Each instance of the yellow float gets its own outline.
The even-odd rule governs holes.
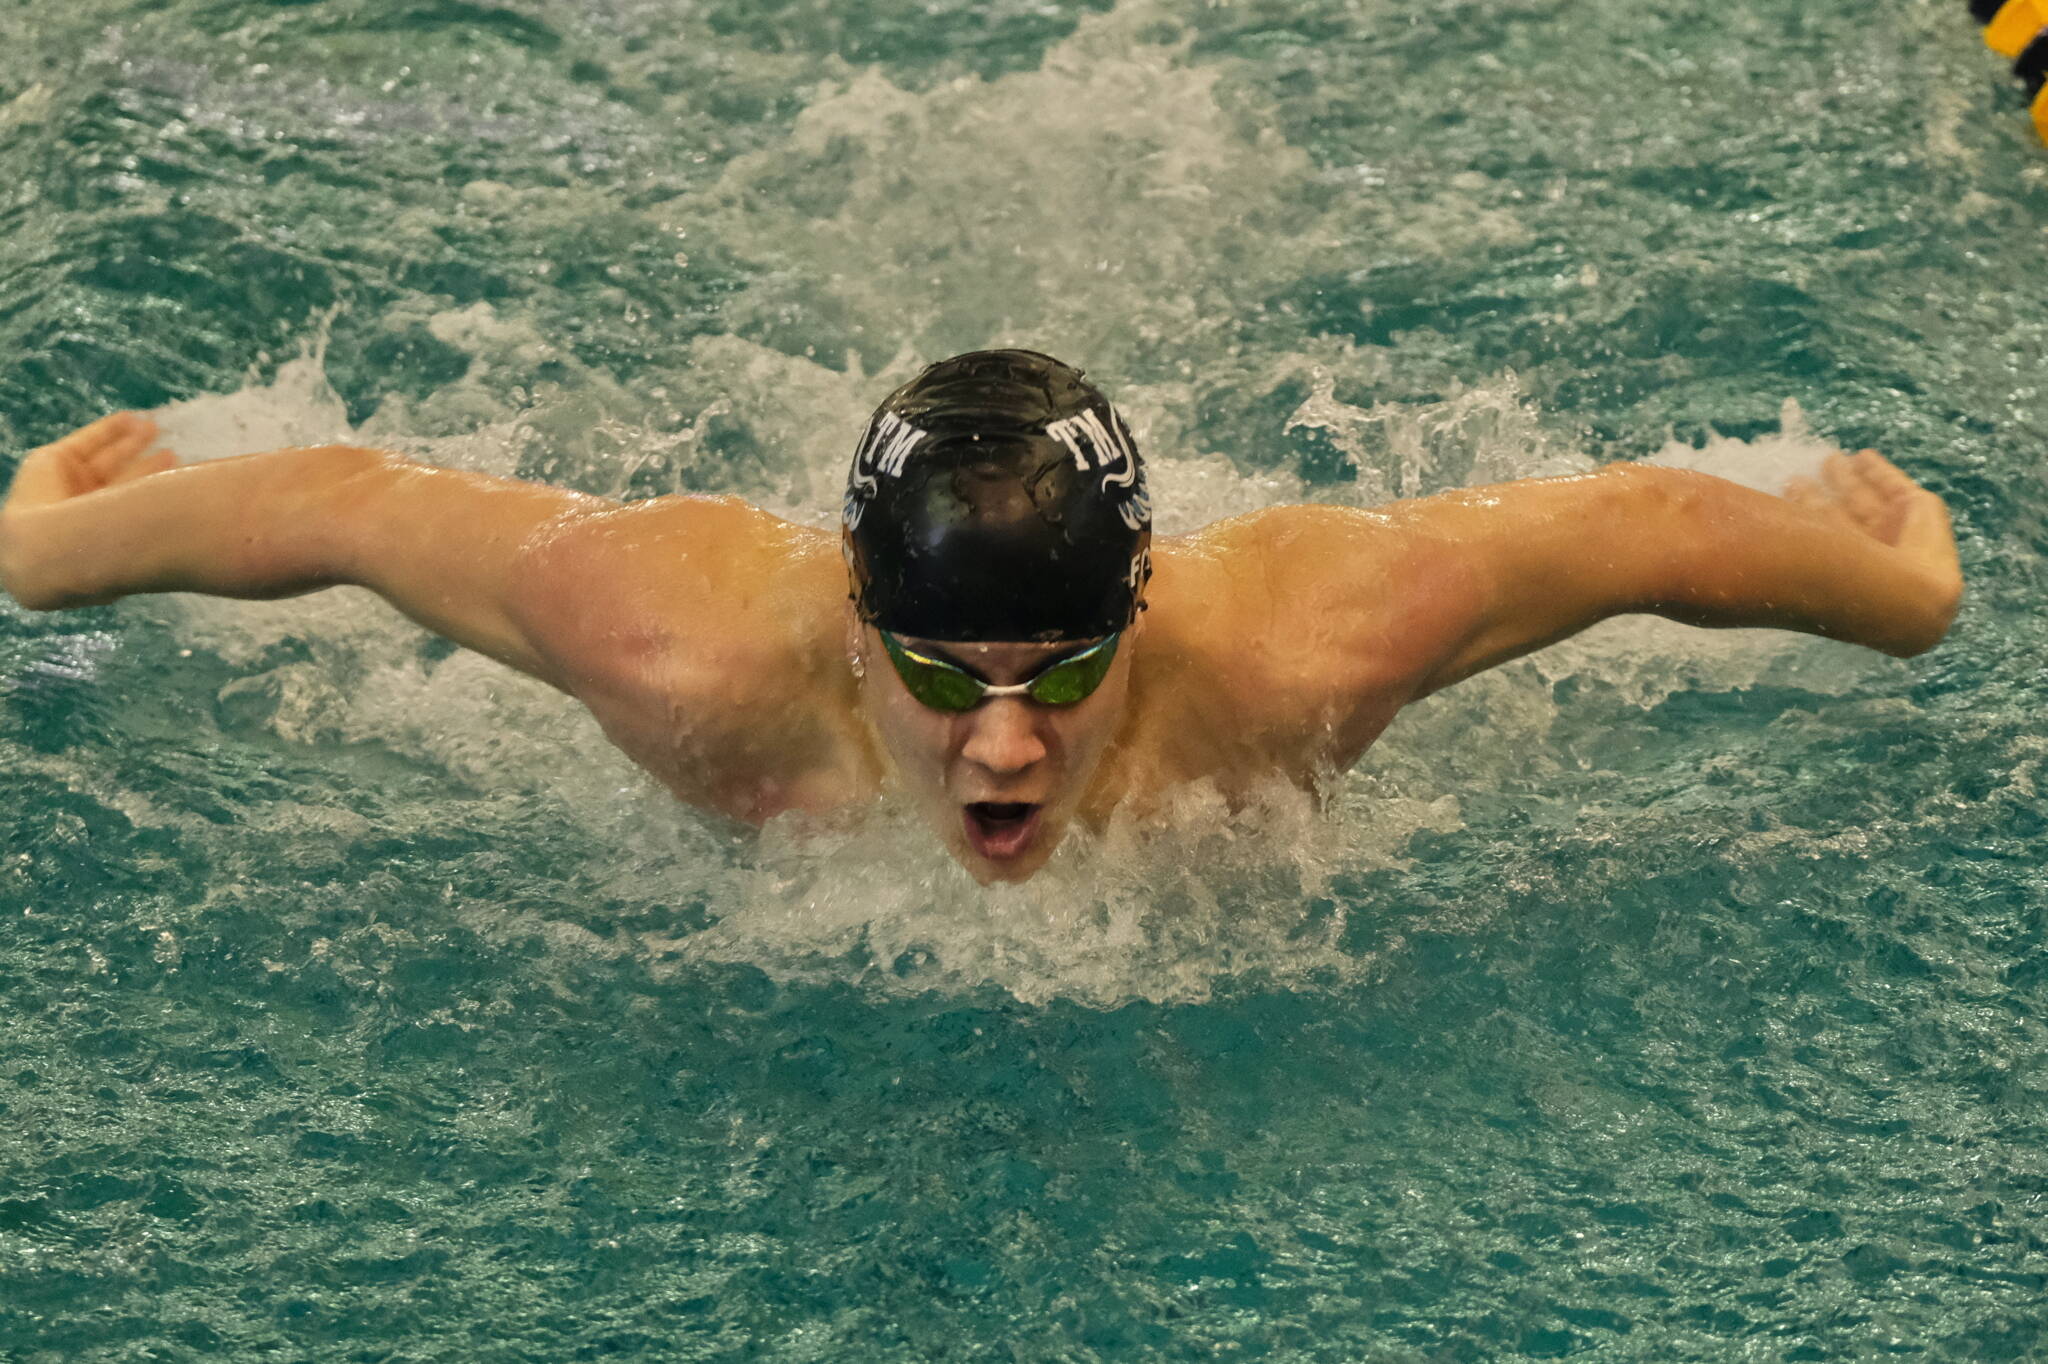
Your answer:
[[[2022,52],[2048,25],[2048,0],[2007,0],[1996,11],[1984,30],[1985,43],[2001,56],[2010,59],[2019,57]]]
[[[2048,143],[2048,0],[1970,0],[1971,13],[1983,26],[1985,44],[2001,56],[2014,61],[2013,73],[2025,86],[2032,103],[2033,122],[2044,143]]]

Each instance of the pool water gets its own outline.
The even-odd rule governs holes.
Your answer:
[[[116,406],[154,408],[191,457],[342,438],[621,497],[724,490],[826,525],[859,420],[922,361],[982,344],[1034,344],[1088,367],[1140,429],[1165,530],[1289,499],[1355,503],[1647,457],[1769,485],[1833,445],[1879,447],[1952,503],[1971,591],[1950,642],[1908,663],[1798,637],[1623,620],[1437,696],[1405,715],[1320,811],[1283,791],[1239,812],[1183,791],[1167,828],[1120,825],[1074,843],[1026,887],[978,891],[900,808],[747,834],[677,808],[547,689],[432,641],[361,592],[253,604],[167,596],[45,616],[0,608],[0,1358],[27,1364],[146,1360],[1622,1360],[2031,1359],[2048,1352],[2048,926],[2042,664],[2048,160],[1963,6],[1935,0],[1504,0],[1412,6],[1372,0],[747,0],[78,0],[0,13],[0,426],[6,458]]]

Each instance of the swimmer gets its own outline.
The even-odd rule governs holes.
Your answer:
[[[330,445],[181,465],[143,415],[108,416],[24,457],[0,511],[0,585],[31,611],[101,605],[135,593],[180,591],[269,600],[346,584],[370,588],[424,628],[549,683],[589,707],[611,740],[685,802],[752,823],[905,793],[977,881],[1022,881],[1043,866],[1069,829],[1197,780],[1239,799],[1277,774],[1313,791],[1358,760],[1405,705],[1616,615],[1643,611],[1706,627],[1780,627],[1914,656],[1944,638],[1964,586],[1945,504],[1873,451],[1837,455],[1775,497],[1703,473],[1628,463],[1357,509],[1315,505],[1277,506],[1154,543],[1143,465],[1130,431],[1108,400],[1075,369],[1033,351],[967,353],[932,366],[884,400],[857,444],[837,535],[789,523],[732,497],[668,496],[627,504],[526,482],[431,467],[372,449]]]

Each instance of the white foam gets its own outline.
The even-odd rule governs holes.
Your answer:
[[[718,924],[683,940],[648,935],[647,949],[681,963],[705,960],[749,962],[784,980],[854,979],[880,992],[963,990],[993,983],[1028,1003],[1066,997],[1106,1006],[1134,998],[1184,1002],[1208,997],[1222,980],[1252,973],[1282,986],[1365,978],[1380,968],[1377,959],[1343,946],[1350,910],[1330,887],[1339,872],[1400,865],[1397,849],[1417,830],[1458,828],[1455,803],[1384,802],[1366,822],[1327,819],[1305,794],[1277,783],[1249,805],[1233,811],[1214,792],[1198,786],[1172,793],[1164,818],[1143,823],[1120,818],[1099,834],[1071,834],[1049,865],[1025,885],[980,888],[948,859],[910,811],[893,805],[828,829],[794,820],[776,821],[720,890]]]
[[[729,241],[759,259],[788,261],[794,267],[752,287],[732,315],[733,331],[749,336],[777,330],[784,315],[841,318],[859,353],[878,366],[907,348],[929,358],[998,341],[1053,346],[1110,372],[1163,343],[1185,345],[1228,326],[1254,280],[1279,281],[1271,244],[1313,226],[1315,215],[1287,190],[1307,183],[1307,155],[1223,106],[1215,91],[1227,67],[1186,61],[1186,40],[1156,41],[1167,12],[1153,3],[1128,3],[1087,18],[1037,68],[986,81],[966,77],[914,94],[868,68],[822,88],[782,143],[733,160],[720,180],[717,212],[679,202],[669,225]]]
[[[1710,431],[1704,444],[1697,448],[1673,438],[1643,462],[1706,472],[1756,490],[1779,494],[1792,477],[1816,477],[1822,461],[1840,447],[1812,433],[1797,399],[1787,397],[1781,406],[1780,429],[1749,442]]]
[[[161,442],[190,463],[257,451],[348,442],[352,437],[344,404],[326,379],[324,363],[324,326],[303,355],[280,365],[269,383],[252,380],[236,393],[202,396],[168,405],[154,414],[161,431]]]

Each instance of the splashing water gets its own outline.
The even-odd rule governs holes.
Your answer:
[[[293,6],[93,1],[0,20],[0,152],[13,172],[0,321],[17,356],[0,410],[16,449],[117,405],[151,407],[188,458],[343,439],[615,497],[731,491],[807,524],[830,525],[853,436],[883,392],[948,351],[1020,343],[1076,360],[1119,399],[1147,450],[1162,532],[1297,499],[1356,505],[1645,457],[1771,490],[1834,446],[1878,446],[1955,506],[1972,594],[1954,641],[1908,664],[1813,640],[1624,618],[1450,690],[1407,713],[1321,804],[1279,788],[1235,812],[1200,786],[1173,793],[1166,819],[1076,837],[1027,885],[978,889],[897,805],[745,832],[678,807],[563,696],[422,634],[355,590],[269,603],[144,598],[91,614],[0,614],[0,978],[10,1010],[0,1352],[25,1358],[350,1357],[1191,1358],[2030,1358],[2042,1333],[2030,1211],[2042,1171],[2038,600],[2041,570],[2038,238],[2048,183],[1948,7],[1753,1],[1700,14],[1621,5],[920,4]]]
[[[1150,829],[1121,823],[1100,840],[1077,834],[1050,871],[1023,886],[984,891],[956,867],[908,810],[883,808],[826,822],[785,816],[763,840],[693,865],[682,850],[706,842],[702,822],[616,753],[572,701],[477,656],[423,657],[417,631],[364,592],[263,604],[192,598],[150,604],[185,638],[239,671],[215,697],[223,712],[298,746],[379,745],[480,786],[549,793],[600,844],[637,846],[657,860],[663,879],[629,890],[654,904],[678,894],[720,906],[718,922],[682,940],[654,931],[648,949],[681,960],[747,961],[801,979],[847,979],[899,991],[995,984],[1021,1000],[1203,1000],[1219,975],[1349,978],[1365,965],[1341,949],[1348,912],[1317,907],[1332,877],[1407,866],[1399,852],[1415,832],[1460,829],[1459,790],[1518,770],[1515,758],[1444,783],[1433,758],[1458,726],[1485,724],[1512,742],[1542,742],[1557,717],[1551,690],[1562,680],[1601,685],[1645,709],[1681,690],[1733,690],[1772,677],[1836,692],[1870,670],[1854,652],[1767,632],[1702,633],[1643,618],[1618,623],[1545,653],[1519,676],[1482,680],[1412,740],[1399,728],[1337,794],[1328,817],[1284,784],[1236,813],[1199,785],[1179,794]],[[1282,429],[1315,428],[1363,472],[1356,480],[1311,489],[1294,473],[1241,474],[1220,454],[1153,452],[1164,534],[1260,507],[1315,497],[1357,505],[1515,477],[1583,472],[1594,464],[1549,433],[1512,375],[1436,403],[1353,407],[1334,397],[1332,375],[1303,357],[1285,357],[1313,386]],[[858,431],[861,399],[886,385],[727,338],[706,339],[697,381],[719,390],[674,437],[616,422],[606,440],[673,479],[700,460],[696,433],[726,418],[762,449],[785,449],[794,431]],[[182,402],[161,414],[167,442],[195,459],[289,444],[358,440],[314,353],[233,394]],[[1783,432],[1751,442],[1716,436],[1702,450],[1673,441],[1652,459],[1775,487],[1834,447],[1809,435],[1795,403],[1787,403]],[[529,408],[457,436],[400,435],[393,441],[434,464],[505,475],[554,428],[554,414]],[[815,465],[798,478],[743,468],[716,486],[818,525],[830,503],[785,501],[791,482],[818,488],[843,475],[844,451],[816,438]],[[530,344],[530,338],[477,310],[428,325],[481,346]],[[1376,471],[1398,469],[1391,489]]]

